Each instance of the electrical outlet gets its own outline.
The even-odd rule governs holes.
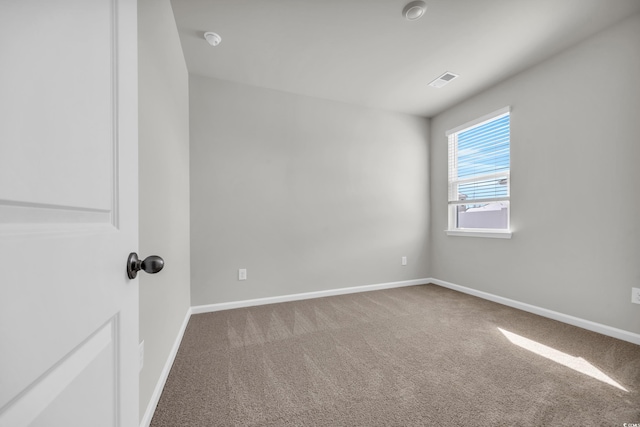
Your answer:
[[[239,269],[238,272],[238,280],[247,280],[247,269]]]
[[[139,371],[142,371],[144,364],[144,340],[140,342],[139,347]]]
[[[640,304],[640,288],[632,288],[632,297],[631,302],[636,304]]]
[[[405,256],[403,256],[401,260],[402,266],[406,266],[407,264],[407,257]]]

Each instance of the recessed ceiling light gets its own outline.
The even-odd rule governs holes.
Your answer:
[[[426,11],[427,6],[425,2],[417,0],[419,1],[413,1],[409,3],[404,7],[403,11],[403,15],[407,20],[412,21],[416,20],[422,17]]]
[[[221,43],[221,38],[217,33],[211,32],[204,32],[204,37],[208,43],[212,46],[216,46]]]

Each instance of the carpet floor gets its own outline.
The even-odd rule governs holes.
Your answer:
[[[625,423],[640,423],[640,350],[639,346],[434,285],[423,285],[192,315],[150,426],[154,427],[263,426],[621,426]]]

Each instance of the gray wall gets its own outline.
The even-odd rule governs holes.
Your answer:
[[[192,306],[428,277],[427,249],[429,216],[428,171],[428,120],[417,117],[369,109],[190,75],[191,166],[191,200]],[[238,281],[237,268],[248,268],[248,281]],[[409,266],[401,267],[401,256],[408,256]]]
[[[169,0],[139,0],[139,135],[140,253],[142,257],[153,254],[162,255],[167,266],[157,275],[140,274],[140,340],[145,340],[145,364],[140,376],[140,416],[143,416],[190,305],[189,182],[188,74]]]
[[[631,286],[640,286],[640,51],[640,15],[637,15],[433,118],[431,124],[431,275],[436,278],[640,334],[640,306],[630,304]],[[512,213],[513,239],[505,240],[446,236],[447,218],[447,144],[444,131],[507,105],[512,105]]]

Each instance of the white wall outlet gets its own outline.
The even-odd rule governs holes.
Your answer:
[[[239,269],[238,272],[238,280],[247,280],[247,269]]]
[[[401,260],[402,266],[406,266],[407,264],[407,257],[405,256],[403,256]]]
[[[139,372],[142,371],[144,364],[144,340],[140,342],[139,347]]]
[[[631,302],[633,303],[640,304],[640,288],[632,288],[632,295]]]

